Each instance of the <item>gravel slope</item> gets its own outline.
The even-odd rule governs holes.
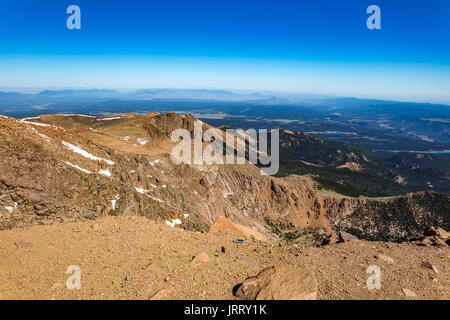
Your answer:
[[[350,242],[318,248],[313,246],[306,247],[292,246],[285,243],[269,243],[246,239],[242,244],[234,241],[242,236],[234,233],[221,232],[212,234],[191,232],[136,216],[100,218],[96,220],[37,226],[0,232],[0,299],[148,299],[163,288],[168,290],[163,299],[233,299],[232,288],[249,276],[255,275],[263,268],[280,262],[296,266],[314,273],[319,283],[318,299],[406,299],[403,289],[409,289],[416,293],[418,299],[449,299],[450,284],[449,267],[450,250],[446,248],[426,248],[405,244],[360,241]],[[381,267],[382,286],[380,290],[368,290],[366,286],[366,269],[371,263]],[[66,289],[66,270],[71,264],[81,267],[81,290]],[[201,251],[205,251],[211,260],[194,267],[190,265],[190,259]],[[380,253],[393,258],[393,263],[375,258]],[[422,265],[423,260],[437,266],[438,273]],[[225,253],[220,249],[225,246]]]

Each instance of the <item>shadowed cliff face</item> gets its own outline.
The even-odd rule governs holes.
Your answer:
[[[427,225],[439,225],[448,230],[450,211],[449,198],[433,193],[421,193],[389,198],[352,198],[318,191],[313,180],[306,176],[290,176],[283,178],[261,176],[259,168],[252,165],[174,165],[168,156],[174,143],[169,140],[174,129],[184,128],[192,132],[195,118],[189,115],[151,113],[146,115],[127,114],[98,118],[79,116],[66,116],[48,115],[24,121],[0,116],[0,228],[4,229],[29,225],[89,219],[109,215],[143,215],[153,220],[180,221],[179,227],[191,230],[207,230],[219,216],[226,216],[235,222],[263,233],[270,239],[281,234],[273,234],[275,225],[280,231],[331,229],[344,230],[366,239],[387,240],[400,240],[418,236]]]

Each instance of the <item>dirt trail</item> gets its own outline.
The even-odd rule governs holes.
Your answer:
[[[249,276],[255,275],[263,268],[280,262],[313,272],[317,278],[319,286],[318,299],[406,299],[403,289],[409,289],[416,293],[419,299],[449,299],[450,284],[449,267],[450,250],[446,248],[427,248],[404,244],[358,241],[322,247],[298,247],[285,244],[269,243],[246,239],[242,244],[234,241],[242,236],[231,232],[207,234],[186,231],[151,221],[143,217],[132,216],[128,217],[106,217],[95,220],[0,231],[0,299],[148,299],[162,289],[169,289],[163,299],[233,299],[232,288]],[[381,269],[382,285],[380,290],[368,290],[366,286],[366,267],[376,263]],[[81,269],[81,290],[70,290],[66,288],[66,280],[71,275],[65,273],[69,265],[78,265]],[[211,260],[194,267],[190,265],[190,259],[201,251],[205,251]],[[394,264],[374,257],[382,253],[393,259]],[[438,273],[422,265],[422,261],[427,261],[437,267]],[[225,246],[225,253],[220,249]]]

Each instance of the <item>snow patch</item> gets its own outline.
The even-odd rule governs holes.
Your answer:
[[[96,121],[100,121],[111,120],[120,119],[123,117],[110,117],[108,118],[96,119]]]
[[[108,176],[111,176],[111,174],[109,170],[110,169],[104,169],[106,170],[100,169],[99,171],[99,175],[100,174],[110,177]]]
[[[77,165],[75,165],[69,162],[64,162],[68,165],[81,171],[86,173],[91,174],[92,172],[86,169],[82,168]]]
[[[33,132],[37,134],[41,137],[48,142],[50,142],[51,139],[47,136],[43,134],[42,134],[36,130],[36,129],[32,127],[33,128],[31,128]]]
[[[144,139],[138,138],[137,139],[138,143],[142,145],[145,145],[148,141]]]
[[[178,219],[173,219],[172,222],[168,220],[166,220],[166,224],[170,226],[171,227],[175,227],[173,226],[181,224],[181,220],[177,218]]]
[[[48,127],[51,125],[48,124],[33,122],[22,120],[21,121],[21,122],[34,125]]]
[[[145,194],[151,191],[138,187],[135,187],[135,189],[138,193]]]
[[[161,203],[165,202],[164,201],[158,198],[156,198],[151,196],[147,196],[150,197],[152,200],[157,201]]]
[[[101,158],[98,157],[93,155],[82,149],[81,148],[64,141],[62,141],[62,144],[68,149],[72,151],[81,155],[86,158],[97,161],[104,161],[111,165],[115,165],[113,161]]]
[[[151,162],[148,163],[152,166],[156,166],[154,165],[160,162],[160,159],[156,159],[158,160],[155,160]]]

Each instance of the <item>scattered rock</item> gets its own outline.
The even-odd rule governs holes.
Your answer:
[[[226,249],[223,245],[221,248],[221,252],[224,253],[226,253]]]
[[[205,262],[209,262],[209,257],[207,253],[205,252],[201,252],[195,256],[190,262],[191,266],[196,266],[200,264]]]
[[[100,230],[100,225],[98,223],[94,223],[92,226],[93,229],[97,231]]]
[[[173,290],[171,289],[161,289],[150,298],[150,300],[160,300],[169,294]]]
[[[429,262],[430,261],[424,261],[423,260],[422,265],[425,267],[434,271],[435,274],[439,273],[439,271],[437,267]]]
[[[152,271],[156,269],[156,265],[152,262],[148,264],[142,268],[143,270]]]
[[[320,246],[322,246],[337,243],[338,241],[338,237],[334,232],[330,234],[324,239],[322,241],[320,244]]]
[[[417,297],[416,293],[408,289],[404,288],[402,290],[405,296],[411,298],[415,298]]]
[[[389,256],[388,256],[384,254],[377,254],[375,257],[376,259],[381,260],[390,264],[394,264],[394,259]]]
[[[317,281],[314,275],[305,272],[291,266],[278,264],[264,269],[256,276],[248,278],[238,287],[235,293],[236,297],[245,300],[315,300],[317,297]]]
[[[31,243],[26,241],[18,240],[20,241],[16,241],[15,244],[17,247],[18,248],[27,249],[32,247],[34,245]]]

